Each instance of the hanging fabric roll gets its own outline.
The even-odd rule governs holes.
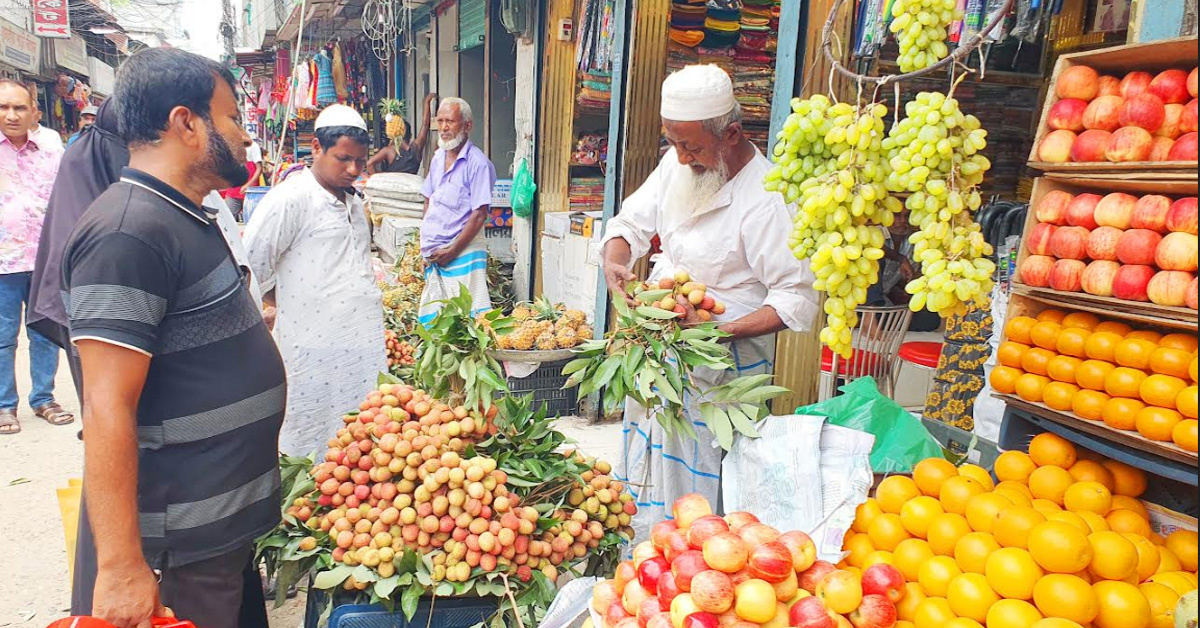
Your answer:
[[[348,99],[346,70],[341,48],[340,42],[335,42],[333,49],[332,64],[332,68],[333,82],[336,94],[336,97],[339,102],[344,102]]]

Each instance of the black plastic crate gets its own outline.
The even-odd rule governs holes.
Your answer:
[[[515,396],[523,396],[532,393],[537,404],[545,403],[549,414],[562,416],[576,414],[578,410],[577,388],[563,389],[568,377],[561,374],[564,366],[575,358],[567,359],[541,363],[533,373],[523,378],[508,377],[507,382],[510,392]]]
[[[325,625],[319,625],[320,616],[329,599],[330,593],[310,586],[305,612],[304,628],[424,628],[428,626],[440,628],[470,628],[493,615],[498,608],[499,597],[442,597],[421,599],[412,620],[406,620],[401,611],[388,612],[382,605],[355,602],[355,594],[338,589],[333,594],[333,608]]]

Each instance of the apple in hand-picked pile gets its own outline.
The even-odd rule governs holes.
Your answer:
[[[1104,195],[1089,193],[1074,194],[1061,190],[1053,190],[1037,201],[1034,210],[1036,223],[1027,235],[1025,245],[1029,254],[1022,262],[1018,271],[1020,282],[1032,286],[1169,306],[1197,308],[1198,214],[1197,197],[1171,198],[1156,194],[1137,196],[1121,192]]]
[[[1130,72],[1120,79],[1101,74],[1091,67],[1075,64],[1059,74],[1054,87],[1057,98],[1045,117],[1048,131],[1037,147],[1037,160],[1052,163],[1178,161],[1197,161],[1197,70],[1168,69],[1156,74],[1143,71]]]
[[[753,628],[762,627],[835,628],[889,628],[897,623],[897,604],[905,595],[905,579],[892,565],[879,564],[858,574],[817,559],[816,545],[804,531],[782,532],[762,523],[752,513],[736,512],[722,517],[714,515],[709,503],[702,496],[690,494],[673,503],[673,520],[660,522],[651,529],[651,540],[634,547],[631,560],[618,565],[614,578],[598,584],[593,590],[592,609],[604,624],[595,628]]]

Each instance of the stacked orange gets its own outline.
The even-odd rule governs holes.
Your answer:
[[[1056,411],[1069,412],[1089,421],[1101,421],[1115,430],[1136,431],[1149,440],[1173,443],[1189,452],[1197,452],[1198,424],[1198,367],[1197,338],[1192,334],[1135,329],[1122,322],[1102,320],[1091,313],[1045,310],[1036,317],[1018,316],[1005,323],[1004,340],[997,350],[997,364],[988,379],[996,392],[1018,395],[1027,401],[1042,403]]]
[[[1172,628],[1172,615],[1179,597],[1197,588],[1197,534],[1180,530],[1165,538],[1153,533],[1145,505],[1138,499],[1148,483],[1143,472],[1115,461],[1087,457],[1065,440],[1047,432],[1032,439],[1029,453],[1006,451],[994,464],[998,483],[984,469],[970,464],[957,467],[943,459],[927,459],[916,466],[912,477],[893,476],[881,481],[873,497],[860,506],[844,547],[848,553],[839,568],[863,571],[878,563],[892,564],[907,581],[902,599],[896,604],[900,628],[984,627],[991,628]]]

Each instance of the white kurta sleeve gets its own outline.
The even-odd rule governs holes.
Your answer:
[[[790,213],[779,197],[770,199],[748,215],[751,219],[742,231],[743,245],[751,268],[756,278],[766,286],[768,291],[763,305],[773,307],[787,327],[794,331],[806,331],[813,328],[819,308],[818,297],[813,287],[814,277],[806,260],[802,261],[795,258],[787,243],[793,225]]]
[[[288,250],[297,234],[302,218],[296,214],[304,209],[290,206],[290,196],[284,189],[278,189],[263,198],[253,213],[245,231],[243,240],[249,265],[263,293],[269,292],[275,288],[277,282],[276,267],[283,254]]]
[[[661,208],[661,199],[665,186],[664,163],[675,159],[673,149],[663,159],[643,184],[621,204],[620,213],[605,224],[605,234],[602,240],[602,246],[611,240],[619,237],[627,241],[631,248],[631,264],[647,254],[650,250],[651,241],[657,230],[657,218]]]

